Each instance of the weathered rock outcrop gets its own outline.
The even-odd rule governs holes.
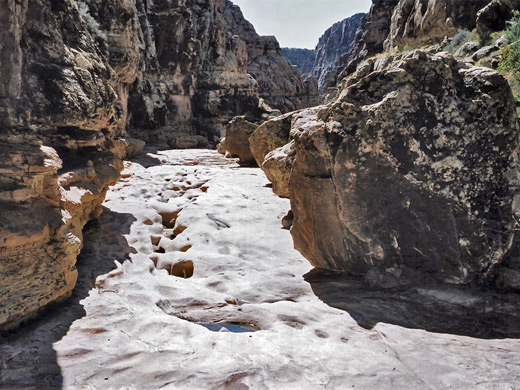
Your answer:
[[[335,88],[337,78],[349,73],[353,73],[360,61],[385,51],[390,51],[398,49],[410,49],[419,48],[425,45],[440,44],[444,39],[452,36],[460,29],[473,30],[477,25],[477,18],[480,11],[493,1],[491,0],[477,0],[469,2],[461,0],[373,0],[371,9],[367,17],[362,22],[354,40],[347,53],[340,57],[337,68],[330,73],[324,88]]]
[[[496,31],[500,31],[506,29],[506,22],[513,17],[513,10],[520,10],[520,0],[492,0],[488,5],[480,10],[477,14],[477,20],[476,24],[477,30],[480,34],[484,34]]]
[[[451,0],[431,0],[427,1],[401,0],[393,11],[390,32],[384,43],[384,47],[388,50],[394,47],[402,47],[407,45],[413,48],[425,45],[438,43],[446,37],[452,36],[460,29],[466,29],[470,31],[476,27],[477,13],[484,7],[489,4],[491,0],[475,0],[471,1]]]
[[[2,288],[0,296],[0,330],[11,328],[34,315],[43,306],[68,295],[74,286],[76,279],[75,259],[81,248],[82,229],[87,221],[99,215],[106,190],[118,177],[123,164],[111,150],[121,154],[128,143],[118,139],[124,126],[124,118],[113,71],[100,51],[94,37],[86,31],[76,1],[51,2],[41,0],[30,3],[26,1],[4,3],[0,8],[2,45],[0,85],[0,204],[1,213],[0,234],[0,273],[2,277]]]
[[[314,56],[310,57],[304,68],[303,73],[314,76],[318,81],[320,91],[322,91],[328,80],[328,74],[337,67],[339,58],[348,51],[350,46],[354,40],[358,29],[362,20],[367,15],[361,12],[334,24],[320,38],[318,43],[314,51]]]
[[[237,26],[229,24],[229,16],[244,18],[228,0],[147,1],[143,0],[32,0],[9,0],[0,5],[0,208],[0,272],[2,276],[0,295],[0,330],[6,330],[37,314],[39,309],[70,294],[76,280],[75,259],[82,246],[82,229],[86,222],[99,215],[107,187],[116,181],[122,168],[121,158],[142,149],[143,142],[125,139],[129,134],[141,139],[178,139],[180,135],[204,135],[214,143],[230,119],[241,114],[261,116],[257,83],[248,73],[250,55],[266,42],[273,42],[267,54],[279,49],[275,40],[256,36],[259,44],[249,47],[236,31]],[[298,95],[305,87],[297,69],[280,65],[275,77],[294,83],[298,88],[291,97]],[[275,93],[282,95],[293,88],[285,86]]]
[[[445,53],[431,54],[420,50],[381,61],[369,60],[366,72],[353,75],[345,80],[339,98],[312,117],[293,122],[290,135],[294,143],[295,156],[289,184],[289,189],[294,219],[291,231],[297,249],[316,266],[367,275],[374,280],[393,278],[397,280],[435,279],[455,283],[492,282],[511,245],[514,235],[514,217],[518,210],[519,171],[518,166],[518,127],[513,97],[506,80],[495,71],[462,63]]]
[[[233,31],[247,44],[248,58],[247,70],[259,84],[259,94],[265,101],[269,105],[284,112],[290,111],[319,104],[321,100],[314,91],[309,91],[306,87],[300,71],[297,67],[292,65],[288,59],[283,56],[278,42],[274,36],[258,36],[252,24],[245,20],[239,7],[229,2],[223,2],[224,12],[230,26],[233,26]]]

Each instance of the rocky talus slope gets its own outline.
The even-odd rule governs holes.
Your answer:
[[[102,202],[107,188],[116,181],[122,168],[121,159],[143,147],[143,142],[130,139],[128,135],[145,140],[177,138],[181,134],[199,134],[214,142],[232,117],[239,115],[260,116],[259,93],[283,101],[285,94],[299,102],[305,86],[298,71],[289,65],[284,66],[273,38],[261,38],[252,30],[247,40],[240,38],[238,22],[247,25],[239,10],[226,0],[149,1],[139,0],[64,0],[4,1],[0,6],[0,209],[0,273],[3,279],[0,294],[0,330],[13,328],[25,319],[35,315],[41,307],[69,295],[76,279],[75,259],[82,246],[82,229],[85,223],[100,214]],[[249,74],[248,68],[255,57],[268,58],[267,67],[259,67],[257,82]],[[262,72],[278,61],[281,65],[266,78],[275,78],[273,85],[285,86],[272,91],[267,83],[262,84]],[[273,48],[264,53],[256,53],[265,42],[272,42]]]
[[[291,230],[297,249],[316,266],[363,275],[376,284],[395,283],[433,279],[454,283],[491,283],[495,281],[513,241],[518,198],[518,126],[514,100],[506,80],[494,70],[472,66],[456,60],[447,53],[433,53],[417,50],[404,55],[384,57],[368,61],[353,75],[343,80],[339,97],[333,103],[320,109],[293,115],[289,136],[291,152],[278,149],[272,152],[293,157],[285,179],[295,219]],[[262,166],[272,176],[276,176],[266,158]]]

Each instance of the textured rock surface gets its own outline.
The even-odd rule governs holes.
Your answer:
[[[401,0],[393,11],[391,27],[388,37],[385,41],[384,45],[386,49],[408,45],[412,48],[419,47],[426,44],[438,43],[446,37],[452,36],[460,29],[472,30],[476,27],[477,14],[482,8],[489,4],[491,0],[475,0],[471,1],[451,0],[431,0],[427,1]]]
[[[261,167],[267,154],[275,149],[283,146],[288,143],[293,116],[297,113],[291,112],[265,122],[258,127],[249,139],[250,148],[258,166]]]
[[[238,157],[240,165],[250,165],[255,164],[255,159],[250,149],[249,140],[250,137],[258,127],[258,125],[247,120],[247,118],[243,116],[234,118],[229,123],[226,129],[226,136],[224,145],[224,149],[229,157]]]
[[[386,66],[371,60],[367,76],[355,75],[344,81],[344,87],[338,99],[314,117],[293,125],[290,136],[295,140],[296,156],[290,180],[291,207],[295,215],[292,233],[296,248],[316,266],[368,275],[377,281],[379,274],[391,274],[402,280],[430,278],[457,283],[484,282],[493,281],[497,268],[510,248],[514,233],[514,214],[517,206],[518,174],[517,159],[518,147],[517,118],[511,93],[506,81],[495,71],[458,62],[445,53],[435,55],[416,51],[386,60]]]
[[[459,29],[473,30],[477,24],[477,14],[493,0],[477,0],[469,2],[461,0],[373,0],[371,9],[367,17],[361,22],[361,26],[348,52],[341,56],[338,62],[338,67],[330,73],[324,85],[325,89],[335,87],[337,78],[343,78],[342,73],[353,73],[360,61],[385,51],[406,48],[410,49],[419,48],[424,45],[439,44],[446,38],[453,36]]]
[[[476,28],[479,33],[489,33],[495,31],[500,31],[506,29],[506,22],[512,18],[513,14],[513,10],[517,10],[520,9],[520,0],[492,0],[489,4],[478,12],[477,17]]]
[[[82,228],[87,221],[98,216],[107,187],[118,178],[122,157],[142,151],[143,143],[126,138],[128,134],[141,139],[171,140],[184,133],[192,140],[194,134],[206,136],[213,144],[218,139],[229,119],[241,113],[260,117],[259,85],[248,73],[250,58],[274,56],[270,63],[279,64],[275,82],[290,80],[274,93],[280,98],[285,94],[295,97],[307,88],[296,69],[283,63],[275,39],[256,37],[257,42],[249,48],[229,21],[240,16],[242,25],[247,23],[233,5],[226,0],[147,1],[143,0],[62,0],[4,1],[0,6],[0,113],[0,206],[2,214],[0,226],[0,271],[3,277],[0,293],[0,330],[11,328],[35,314],[48,303],[67,296],[74,285],[76,276],[75,259],[82,246]],[[258,54],[259,47],[271,41],[274,47]]]
[[[252,25],[244,18],[239,7],[225,1],[225,14],[229,25],[233,27],[233,31],[247,44],[248,58],[247,70],[255,79],[258,83],[260,96],[272,107],[286,112],[319,104],[321,100],[316,94],[309,94],[299,69],[291,64],[289,60],[283,56],[278,42],[274,36],[259,36]]]
[[[3,276],[0,298],[0,330],[13,327],[36,313],[40,307],[70,294],[76,280],[75,259],[81,248],[82,228],[88,220],[99,215],[106,190],[118,177],[123,164],[110,150],[120,147],[122,141],[117,140],[123,126],[123,112],[116,90],[115,75],[100,52],[93,36],[85,32],[85,26],[76,3],[72,1],[50,2],[43,0],[32,2],[29,7],[28,1],[4,3],[0,8],[0,35],[4,38],[0,60],[1,75],[0,108],[0,207],[2,217],[0,227],[0,272]]]
[[[303,73],[314,76],[318,81],[320,91],[327,83],[329,72],[333,70],[337,67],[339,58],[348,51],[350,46],[354,40],[357,31],[362,21],[366,14],[362,13],[358,13],[335,24],[330,28],[321,36],[317,45],[314,51],[314,56],[309,58],[303,69]]]

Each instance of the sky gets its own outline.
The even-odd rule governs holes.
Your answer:
[[[275,35],[280,43],[281,47],[290,47],[314,49],[321,35],[336,22],[359,12],[368,12],[372,3],[372,0],[230,0],[235,4],[239,5],[246,19],[250,21],[260,35]]]

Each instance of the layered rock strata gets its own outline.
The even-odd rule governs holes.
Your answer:
[[[143,142],[129,139],[128,135],[147,140],[162,139],[182,143],[189,139],[216,141],[231,118],[244,114],[259,118],[262,110],[259,100],[259,83],[248,74],[251,58],[269,58],[270,64],[280,60],[276,40],[256,36],[257,44],[252,45],[236,33],[238,27],[228,22],[242,16],[228,0],[190,0],[175,2],[164,0],[63,0],[5,1],[0,7],[0,206],[0,273],[3,279],[0,294],[0,331],[10,329],[36,314],[41,308],[70,294],[76,280],[75,259],[82,246],[82,229],[85,223],[99,215],[106,190],[117,179],[122,168],[121,159],[142,149]],[[270,95],[305,96],[306,87],[297,70],[282,63],[273,77],[284,86]],[[263,44],[274,46],[265,53],[256,53]]]
[[[288,187],[294,219],[291,231],[297,249],[317,267],[365,275],[372,280],[392,279],[398,282],[433,279],[454,283],[492,283],[510,248],[515,234],[515,217],[518,212],[518,128],[514,102],[507,81],[495,71],[459,62],[446,53],[434,54],[418,50],[404,55],[368,61],[362,71],[344,80],[339,98],[313,116],[302,112],[303,121],[293,121],[290,136],[293,142],[294,156]]]
[[[290,61],[282,55],[282,49],[274,36],[259,36],[251,23],[244,19],[240,8],[228,1],[223,1],[224,13],[228,21],[228,25],[232,26],[233,32],[239,36],[247,45],[248,57],[247,71],[251,74],[258,83],[260,95],[268,105],[283,112],[309,107],[319,104],[322,100],[318,95],[318,90],[308,88],[298,68],[292,65]]]

